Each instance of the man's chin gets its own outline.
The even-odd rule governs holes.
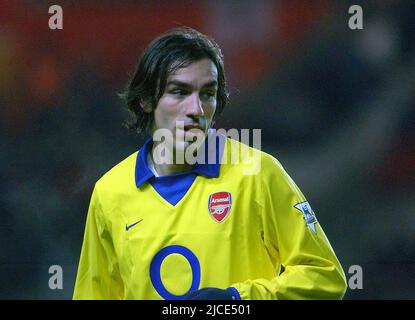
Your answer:
[[[193,141],[184,141],[176,142],[175,147],[175,151],[177,152],[181,152],[185,153],[186,151],[188,152],[195,151],[203,144],[203,140],[199,141],[191,142]]]
[[[176,143],[174,152],[177,160],[182,158],[185,163],[189,163],[194,164],[195,160],[197,157],[197,153],[199,149],[203,144],[203,140],[199,140],[194,142],[190,141],[181,141]]]

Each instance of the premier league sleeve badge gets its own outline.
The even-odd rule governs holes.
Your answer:
[[[294,207],[303,213],[306,225],[315,233],[316,233],[316,223],[318,222],[316,217],[310,205],[307,201],[305,201],[295,205]]]

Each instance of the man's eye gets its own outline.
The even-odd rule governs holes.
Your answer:
[[[184,90],[180,89],[175,89],[170,92],[175,95],[179,95],[182,96],[187,94],[188,93]]]
[[[201,95],[208,98],[216,97],[214,96],[216,96],[216,92],[210,91],[206,91],[208,92],[205,92]]]

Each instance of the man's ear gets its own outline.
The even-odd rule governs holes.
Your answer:
[[[147,113],[151,113],[153,109],[150,102],[148,101],[143,101],[139,104],[141,104],[141,109],[142,107],[143,111]]]

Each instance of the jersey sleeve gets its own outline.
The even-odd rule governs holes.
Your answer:
[[[95,186],[91,199],[87,217],[86,225],[79,264],[73,295],[73,299],[102,299],[109,300],[122,299],[124,295],[123,292],[123,283],[119,271],[118,263],[109,230],[107,229],[101,206],[98,195],[97,186]]]
[[[279,260],[283,268],[283,272],[278,274],[280,270],[276,270],[276,276],[271,279],[251,279],[231,285],[239,291],[241,299],[255,299],[259,300],[278,299],[342,299],[346,290],[346,282],[344,272],[324,232],[302,193],[294,182],[288,175],[277,160],[272,158],[262,162],[266,173],[261,175],[261,186],[263,233],[264,243],[270,256],[277,267]]]

